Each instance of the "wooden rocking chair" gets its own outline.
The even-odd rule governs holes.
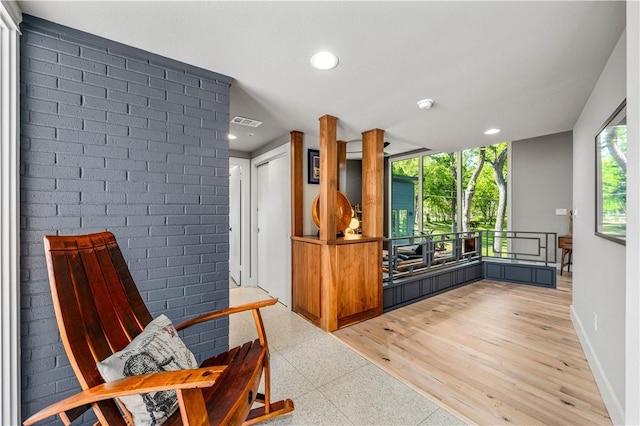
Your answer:
[[[257,330],[258,339],[204,361],[199,369],[162,372],[129,377],[106,384],[96,367],[96,363],[123,349],[151,322],[152,318],[137,289],[113,234],[104,232],[80,236],[45,236],[44,242],[53,301],[58,324],[67,355],[83,390],[77,394],[43,409],[26,420],[24,424],[29,425],[56,414],[68,425],[92,407],[101,425],[121,425],[134,424],[131,415],[116,398],[123,396],[168,390],[175,390],[180,408],[166,421],[165,425],[226,425],[253,424],[291,411],[295,408],[292,399],[270,402],[270,375],[269,352],[264,327],[259,309],[277,303],[277,298],[230,308],[203,315],[176,326],[177,330],[242,311],[252,311]],[[257,392],[263,370],[265,377],[264,395]],[[254,402],[262,404],[256,408],[251,408]]]

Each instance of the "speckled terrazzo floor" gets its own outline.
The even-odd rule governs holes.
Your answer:
[[[271,351],[272,373],[272,399],[293,398],[296,411],[261,424],[268,425],[465,425],[462,421],[370,362],[343,344],[329,333],[324,332],[297,315],[281,304],[261,310]],[[230,348],[257,337],[250,312],[230,316]],[[251,287],[230,288],[230,301],[232,306],[266,298],[268,294],[259,288]]]

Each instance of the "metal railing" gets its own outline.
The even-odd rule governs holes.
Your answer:
[[[487,258],[517,261],[543,263],[547,266],[551,263],[553,264],[557,263],[557,233],[549,232],[515,231],[506,231],[482,230],[482,256]]]
[[[433,270],[473,261],[479,261],[484,258],[509,261],[542,263],[546,266],[557,262],[557,234],[548,232],[506,231],[480,230],[479,231],[461,232],[387,238],[383,240],[383,282],[387,283],[400,278]]]
[[[398,278],[428,271],[437,268],[445,267],[465,262],[475,261],[481,259],[481,231],[462,232],[388,238],[383,241],[383,270],[384,282],[390,282]]]

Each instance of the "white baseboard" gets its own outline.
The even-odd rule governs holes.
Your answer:
[[[607,409],[613,424],[618,425],[624,425],[625,414],[622,405],[616,396],[610,383],[603,369],[580,320],[575,310],[573,304],[570,307],[570,313],[572,321],[591,369],[602,398]]]

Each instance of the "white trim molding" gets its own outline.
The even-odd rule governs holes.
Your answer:
[[[1,5],[3,10],[2,15],[3,13],[3,18],[8,17],[12,21],[13,25],[17,31],[19,31],[18,27],[22,19],[21,11],[16,1],[14,0],[0,0]]]
[[[620,425],[625,424],[625,414],[621,402],[617,397],[593,348],[583,325],[572,304],[570,307],[570,315],[575,329],[588,362],[605,406],[614,425]]]
[[[241,282],[237,284],[244,286],[251,285],[251,229],[251,178],[250,159],[231,157],[229,159],[230,166],[239,166],[240,168],[242,186],[241,195],[241,235],[241,249],[240,253],[241,261]]]
[[[2,1],[0,5],[0,322],[0,399],[1,403],[0,416],[0,424],[20,424],[20,379],[19,286],[19,117],[18,98],[19,76],[19,26],[20,13],[15,3]]]
[[[640,266],[638,262],[640,255],[640,148],[638,143],[640,139],[640,82],[638,78],[640,71],[640,3],[636,1],[627,1],[626,5],[627,29],[627,122],[629,146],[627,153],[628,170],[627,183],[627,233],[626,258],[626,305],[625,314],[626,318],[625,343],[625,413],[624,424],[631,425],[640,425],[640,407],[638,403],[640,399],[640,311]]]

